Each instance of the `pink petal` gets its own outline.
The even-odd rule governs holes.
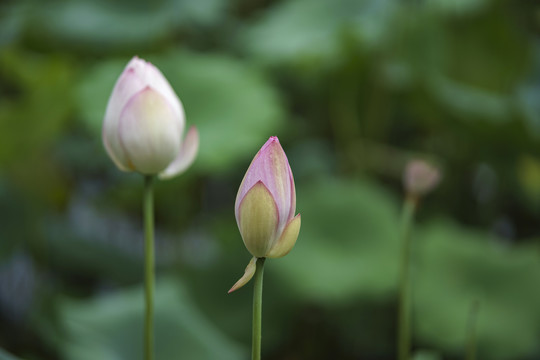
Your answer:
[[[235,206],[235,212],[238,219],[239,212],[239,205],[246,194],[256,183],[260,181],[267,187],[273,198],[277,206],[279,215],[279,221],[277,233],[280,234],[289,220],[294,216],[295,208],[295,193],[293,176],[286,155],[281,146],[277,137],[270,137],[256,155],[249,167],[240,186],[237,196]]]
[[[177,155],[173,162],[158,176],[162,179],[167,179],[175,176],[185,171],[194,161],[198,152],[199,144],[199,134],[197,129],[195,126],[191,126],[187,133],[185,138]]]

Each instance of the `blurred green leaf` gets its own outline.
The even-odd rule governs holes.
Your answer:
[[[479,301],[480,307],[478,315],[477,334],[479,353],[491,359],[509,359],[524,356],[538,349],[538,338],[540,334],[540,289],[536,285],[540,276],[540,264],[537,251],[528,246],[507,248],[489,238],[486,233],[463,229],[448,222],[435,222],[422,231],[418,230],[415,242],[413,293],[414,305],[414,330],[420,340],[454,352],[462,352],[464,347],[469,310],[473,301]]]
[[[437,100],[441,102],[445,108],[453,110],[455,114],[464,119],[472,118],[473,119],[479,118],[497,122],[504,122],[511,119],[511,99],[504,95],[491,92],[462,83],[455,82],[448,78],[440,76],[433,76],[430,83],[430,87]]]
[[[537,100],[540,99],[540,86],[524,86],[517,91],[516,98],[517,106],[522,115],[525,120],[528,127],[534,134],[538,138],[540,135],[540,102]]]
[[[4,79],[1,85],[3,92],[7,92],[0,99],[0,166],[23,159],[34,158],[36,154],[55,141],[65,125],[73,105],[71,94],[73,68],[67,58],[52,56],[52,57],[11,49],[0,53],[0,76]]]
[[[536,209],[540,209],[540,160],[537,158],[530,155],[522,155],[516,165],[516,169],[518,180],[525,195],[528,202]]]
[[[58,206],[65,198],[68,188],[65,178],[61,175],[58,165],[51,156],[51,148],[65,129],[73,109],[71,93],[74,71],[73,64],[66,56],[48,56],[15,48],[0,50],[0,168],[5,185],[11,194],[1,194],[7,211],[4,216],[7,219],[15,215],[15,220],[4,227],[9,233],[13,227],[13,234],[5,234],[7,239],[4,243],[14,242],[20,244],[32,242],[39,235],[34,233],[35,229],[34,221],[39,218],[38,209],[45,206]]]
[[[16,41],[20,36],[27,8],[27,4],[25,4],[22,2],[14,2],[10,5],[4,4],[0,4],[0,49],[2,49]]]
[[[413,360],[440,360],[441,356],[436,352],[427,350],[419,350],[415,352],[413,356]]]
[[[213,24],[224,15],[224,3],[219,0],[205,0],[194,2],[182,0],[168,0],[152,3],[144,1],[118,2],[79,0],[77,1],[59,1],[40,3],[28,14],[26,36],[35,42],[41,47],[54,46],[69,46],[79,51],[117,53],[121,51],[133,51],[154,48],[173,39],[175,34],[182,26],[205,25]]]
[[[347,302],[359,296],[377,297],[386,296],[392,293],[396,286],[399,254],[398,229],[399,218],[396,204],[386,191],[366,180],[358,181],[344,181],[331,178],[324,178],[312,183],[297,184],[298,198],[296,210],[302,214],[302,227],[298,241],[293,250],[287,257],[275,261],[272,265],[281,277],[281,283],[301,298],[319,301],[326,304]]]
[[[19,249],[25,245],[28,239],[32,239],[35,235],[34,223],[36,214],[34,209],[29,205],[31,205],[20,192],[13,188],[9,182],[0,180],[0,214],[2,214],[3,224],[0,228],[0,236],[3,240],[0,243],[0,263],[11,254],[14,250]]]
[[[61,350],[65,357],[72,360],[93,360],[142,359],[143,309],[143,293],[141,287],[99,297],[86,301],[74,301],[66,300],[60,304],[62,321],[67,337],[60,344]],[[230,340],[214,326],[210,320],[204,317],[190,297],[187,291],[177,279],[159,279],[156,287],[155,310],[156,359],[175,359],[179,358],[203,360],[237,360],[247,357],[247,350]]]
[[[388,34],[397,3],[395,0],[315,0],[291,0],[281,2],[270,9],[256,22],[245,31],[241,33],[240,40],[248,51],[260,61],[267,64],[279,64],[295,62],[300,62],[311,59],[327,63],[339,60],[341,36],[345,33],[351,33],[361,46],[373,48],[379,47]]]
[[[436,12],[446,13],[454,15],[462,15],[474,12],[481,10],[487,6],[493,0],[428,0],[423,3],[428,9],[438,11]]]
[[[101,278],[120,283],[132,282],[140,280],[142,264],[140,242],[135,238],[126,236],[131,234],[120,226],[125,224],[116,223],[116,236],[103,237],[104,232],[111,234],[113,230],[106,228],[112,224],[88,219],[76,219],[72,217],[68,221],[50,218],[43,224],[42,229],[46,237],[46,243],[41,245],[42,256],[49,262],[49,266],[58,270],[69,272],[73,275],[83,276],[89,278]],[[95,238],[82,236],[77,233],[77,227],[88,226],[100,226],[100,231],[95,231]]]
[[[0,360],[18,360],[20,359],[8,353],[2,349],[0,347]]]

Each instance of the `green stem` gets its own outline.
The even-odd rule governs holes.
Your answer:
[[[265,258],[258,258],[256,262],[256,271],[254,277],[255,278],[254,283],[253,308],[253,317],[252,340],[252,360],[261,360],[261,335],[262,313],[262,300],[263,280],[264,266]]]
[[[144,264],[145,286],[145,315],[144,338],[144,360],[152,360],[154,351],[154,334],[153,311],[155,266],[154,243],[154,217],[153,194],[152,183],[153,185],[153,176],[145,175],[144,186],[143,212],[144,216],[145,241]]]
[[[411,232],[413,225],[414,214],[416,206],[416,199],[407,196],[403,210],[401,228],[402,244],[400,282],[398,317],[398,360],[409,360],[410,356],[411,340],[411,313],[410,274],[411,238]]]
[[[480,305],[477,300],[472,303],[469,315],[468,324],[467,334],[466,355],[466,360],[475,360],[476,356],[476,328],[477,318]]]

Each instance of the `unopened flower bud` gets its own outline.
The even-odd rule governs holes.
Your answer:
[[[159,70],[152,64],[138,58],[134,57],[128,64],[117,81],[108,102],[103,127],[103,142],[107,152],[119,169],[123,171],[136,171],[147,175],[158,174],[163,178],[173,177],[188,168],[194,160],[198,151],[199,139],[198,132],[195,127],[191,127],[187,133],[186,138],[182,139],[185,126],[185,116],[181,102],[168,82]]]
[[[423,196],[435,188],[441,180],[441,175],[439,170],[432,165],[422,160],[412,160],[407,165],[404,174],[404,179],[403,179],[405,188],[408,194],[415,197]]]
[[[235,215],[240,232],[245,245],[249,252],[256,258],[279,258],[290,252],[296,241],[299,233],[301,222],[300,214],[295,216],[296,198],[294,180],[286,155],[281,146],[277,137],[271,137],[258,152],[248,169],[240,186],[235,203]],[[233,287],[229,292],[236,290],[249,281],[255,272],[255,262],[253,259],[248,266],[244,275]]]

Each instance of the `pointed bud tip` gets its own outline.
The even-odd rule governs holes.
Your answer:
[[[271,136],[261,148],[258,153],[259,154],[260,154],[266,150],[269,147],[275,144],[276,144],[281,147],[279,140],[277,136]]]

